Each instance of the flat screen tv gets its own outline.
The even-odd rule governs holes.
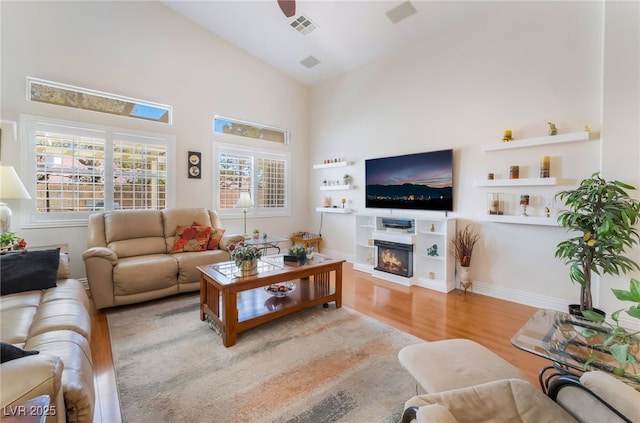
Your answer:
[[[453,211],[453,149],[370,159],[365,160],[366,208],[372,208],[403,209],[441,211]]]

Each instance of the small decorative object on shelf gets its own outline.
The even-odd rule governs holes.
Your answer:
[[[517,165],[514,165],[510,166],[509,178],[512,179],[518,179],[519,177],[519,166]]]
[[[528,217],[527,210],[526,211],[528,204],[529,206],[530,196],[528,195],[521,195],[520,198],[520,204],[523,208],[523,212],[519,215],[523,217]]]
[[[345,174],[343,177],[343,183],[344,185],[348,185],[350,180],[350,176],[349,174]]]
[[[587,125],[584,126],[584,131],[589,133],[590,131],[590,127]]]
[[[487,175],[487,179],[490,180],[494,180],[494,173],[488,173]]]
[[[512,130],[508,129],[504,131],[503,141],[507,141],[505,142],[511,141],[513,140],[512,135]]]
[[[558,134],[558,131],[556,126],[555,123],[549,122],[546,123],[549,125],[549,130],[548,135],[550,136],[554,136]]]
[[[326,208],[331,207],[331,197],[324,197],[322,204],[323,205],[321,206]]]
[[[346,200],[347,202],[346,198],[342,198],[341,200],[342,206],[343,209],[345,206]]]
[[[540,178],[548,178],[550,175],[550,157],[548,156],[544,156],[541,158],[540,167]]]
[[[434,257],[439,256],[438,252],[438,248],[436,244],[432,244],[434,245],[432,247],[428,248],[427,253],[428,256],[432,256]]]
[[[434,232],[435,230],[435,226],[432,222],[430,229],[431,232]]]
[[[495,193],[488,193],[488,214],[493,215],[504,215],[504,210],[503,193],[499,193],[493,192]]]
[[[433,272],[429,272],[428,276],[430,280],[431,278],[432,280],[435,279],[435,273]]]

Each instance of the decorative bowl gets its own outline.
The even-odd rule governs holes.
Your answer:
[[[267,292],[275,297],[285,297],[291,294],[296,288],[296,284],[292,282],[280,282],[282,283],[277,283],[269,285],[264,287],[265,291]]]

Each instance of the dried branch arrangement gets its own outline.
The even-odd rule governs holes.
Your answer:
[[[451,252],[452,256],[456,258],[462,267],[466,267],[470,266],[471,259],[473,250],[476,243],[480,237],[468,224],[464,229],[456,231],[455,235],[452,241],[452,245]]]

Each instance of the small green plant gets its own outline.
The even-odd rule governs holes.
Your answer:
[[[255,234],[259,234],[260,232],[260,230],[256,228],[257,229],[253,229],[253,233]]]
[[[296,243],[288,248],[288,251],[290,255],[295,256],[300,256],[306,253],[305,247],[301,244],[300,243]]]
[[[610,329],[610,332],[603,342],[603,346],[609,349],[610,353],[620,365],[621,367],[613,369],[614,374],[621,376],[625,375],[625,368],[629,365],[633,366],[633,371],[631,377],[640,381],[640,375],[634,364],[638,362],[632,350],[634,346],[638,347],[638,339],[633,339],[640,334],[640,331],[630,331],[621,326],[619,322],[620,313],[624,312],[635,319],[640,319],[640,281],[632,277],[630,284],[630,290],[625,290],[611,289],[617,300],[634,302],[635,304],[625,309],[621,309],[614,312],[611,316],[612,323],[607,322],[601,314],[590,310],[583,311],[583,316],[590,321],[600,324]],[[588,337],[596,335],[595,331],[591,329],[585,329],[582,333],[583,336]],[[585,363],[585,369],[591,364],[597,360],[597,356],[591,355]]]
[[[8,246],[16,244],[20,239],[14,232],[5,232],[7,233],[0,234],[0,246]]]

